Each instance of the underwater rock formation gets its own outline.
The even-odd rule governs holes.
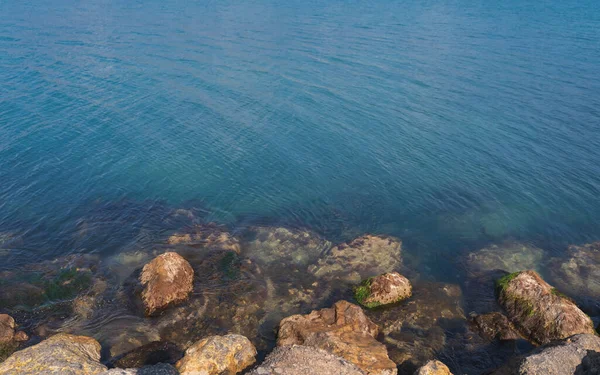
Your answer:
[[[490,341],[497,339],[502,341],[509,340],[515,340],[521,337],[514,326],[505,315],[499,312],[491,312],[491,313],[476,315],[470,317],[470,322],[475,331],[482,337]]]
[[[437,360],[431,360],[417,370],[413,375],[452,375],[448,367],[443,363]]]
[[[524,271],[510,274],[498,280],[497,285],[498,300],[510,319],[524,336],[536,344],[545,344],[555,340],[563,339],[579,333],[595,333],[594,327],[590,318],[583,312],[569,299],[563,296],[547,283],[534,271]]]
[[[312,347],[294,345],[292,346],[278,347],[268,355],[264,362],[257,368],[250,372],[249,375],[305,375],[309,374],[314,375],[366,375],[366,373],[353,364],[324,350]]]
[[[230,233],[222,226],[212,223],[207,223],[209,224],[195,225],[182,232],[175,233],[168,237],[167,242],[170,245],[188,245],[196,247],[201,247],[212,250],[220,250],[233,251],[239,254],[240,252],[240,247],[239,240]]]
[[[193,375],[197,374],[214,375],[234,375],[242,371],[254,363],[257,352],[255,348],[247,338],[240,335],[231,334],[224,336],[212,336],[199,341],[187,349],[183,358],[177,362],[175,366],[181,375]]]
[[[156,365],[150,366],[146,366],[139,368],[133,368],[125,369],[117,368],[109,370],[98,375],[179,375],[179,373],[173,366],[166,364],[161,363]]]
[[[360,307],[345,301],[339,301],[333,307],[314,311],[307,315],[296,315],[288,317],[281,321],[277,342],[277,346],[304,345],[323,349],[343,358],[359,367],[368,374],[376,375],[395,375],[397,371],[395,363],[390,360],[385,346],[375,339],[378,333],[378,327],[364,313]]]
[[[354,289],[354,297],[360,304],[368,308],[372,308],[398,302],[410,297],[412,294],[412,286],[409,280],[405,277],[396,272],[391,272],[367,279]]]
[[[193,280],[194,272],[190,264],[182,257],[178,254],[173,252],[168,252],[158,256],[149,263],[145,265],[140,276],[140,281],[144,288],[142,295],[146,315],[150,316],[170,305],[179,303],[187,299],[193,288]]]
[[[472,275],[478,275],[489,271],[500,270],[511,273],[526,269],[539,270],[545,259],[545,251],[535,246],[529,244],[514,242],[507,242],[498,245],[494,244],[487,247],[471,253],[466,256],[466,264],[468,272]]]
[[[600,352],[600,339],[598,336],[589,334],[579,334],[568,338],[560,342],[548,344],[538,348],[526,355],[518,357],[510,361],[499,369],[493,372],[492,375],[573,375],[596,374],[600,368],[599,366]]]
[[[146,366],[153,365],[160,363],[174,364],[182,358],[184,354],[182,350],[176,345],[170,342],[158,341],[153,342],[140,346],[111,360],[112,365],[121,368],[138,368]]]
[[[24,349],[13,354],[0,365],[0,375],[35,375],[39,374],[52,375],[97,375],[108,369],[99,362],[101,346],[97,341],[89,337],[72,335],[62,333],[53,336],[34,346]]]

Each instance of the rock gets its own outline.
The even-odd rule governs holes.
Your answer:
[[[362,305],[368,308],[372,308],[383,305],[392,304],[404,300],[412,295],[412,286],[409,280],[405,277],[396,272],[383,274],[372,278],[367,279],[361,283],[361,285],[355,288],[354,293],[355,299]]]
[[[563,259],[555,258],[550,261],[549,274],[552,283],[557,286],[560,290],[572,296],[577,296],[578,302],[582,302],[582,308],[587,311],[594,314],[600,314],[600,242],[579,246],[569,246],[568,251],[569,255],[567,259]]]
[[[305,346],[295,346],[279,347],[269,354],[262,365],[250,372],[249,375],[305,375],[309,374],[314,375],[366,375],[366,373],[351,363],[339,357],[333,355],[321,349]]]
[[[326,350],[356,365],[368,374],[389,375],[397,374],[396,364],[389,359],[387,351],[384,345],[375,340],[378,333],[378,328],[364,313],[360,307],[345,301],[339,301],[333,307],[314,311],[307,315],[294,315],[281,320],[277,342],[277,346],[303,345],[310,346]]]
[[[547,283],[534,271],[523,271],[506,275],[497,282],[498,301],[505,310],[509,318],[526,338],[537,344],[544,344],[552,341],[566,338],[579,333],[595,333],[594,327],[590,318],[583,312],[569,299],[563,296]]]
[[[181,360],[177,362],[176,367],[181,375],[194,375],[198,374],[209,375],[233,375],[242,371],[254,363],[257,352],[255,348],[249,340],[244,336],[233,334],[222,336],[212,336],[199,341],[186,350],[185,355]]]
[[[284,227],[251,227],[244,236],[243,245],[243,249],[244,255],[262,265],[283,264],[295,266],[305,266],[317,260],[321,254],[331,247],[331,243],[313,232],[307,230],[283,228]]]
[[[115,367],[124,368],[137,368],[150,365],[154,365],[160,363],[174,364],[183,357],[183,351],[176,345],[169,342],[159,341],[155,341],[137,348],[120,356],[112,362]]]
[[[22,342],[27,341],[29,340],[29,336],[23,331],[18,331],[16,332],[15,332],[13,340],[17,342]]]
[[[352,283],[359,283],[361,280],[371,276],[394,271],[402,265],[401,252],[402,242],[397,238],[386,236],[364,235],[348,243],[341,244],[333,247],[327,255],[322,258],[315,264],[310,266],[308,270],[318,278],[329,280],[339,280]]]
[[[61,333],[53,336],[34,346],[23,349],[13,354],[0,365],[0,375],[32,375],[36,374],[55,375],[92,375],[104,372],[108,369],[99,362],[101,348],[99,343],[92,338]]]
[[[532,245],[522,243],[509,242],[499,245],[492,245],[469,254],[467,257],[466,262],[469,273],[476,275],[494,270],[502,270],[509,273],[527,269],[537,270],[545,258],[545,251]]]
[[[490,341],[495,339],[504,340],[515,340],[520,338],[520,335],[514,326],[505,315],[499,312],[491,312],[493,313],[481,314],[476,314],[470,318],[471,324],[475,331],[479,333],[480,336]]]
[[[193,280],[194,272],[190,264],[182,257],[176,253],[172,252],[167,252],[157,257],[144,266],[139,280],[144,287],[142,294],[142,299],[144,303],[146,315],[152,315],[170,305],[180,303],[187,299],[193,288]]]
[[[156,365],[150,366],[146,366],[139,368],[135,368],[125,369],[117,368],[109,370],[100,374],[101,375],[178,375],[179,373],[173,366],[166,364],[161,363]]]
[[[600,338],[594,335],[586,334],[579,334],[566,339],[560,342],[548,344],[538,348],[525,356],[518,357],[510,361],[499,369],[493,372],[492,375],[581,375],[588,374],[590,375],[598,373],[598,359],[600,356]]]
[[[233,236],[223,227],[213,223],[201,225],[196,225],[192,227],[187,231],[182,233],[176,233],[172,235],[167,239],[167,243],[171,245],[185,245],[200,246],[215,250],[222,250],[233,251],[238,254],[240,253],[240,247],[239,240]]]
[[[0,344],[3,344],[11,342],[13,340],[15,331],[15,322],[13,318],[9,315],[5,314],[0,314]]]
[[[417,370],[414,375],[452,375],[448,367],[443,363],[437,360],[431,360]]]

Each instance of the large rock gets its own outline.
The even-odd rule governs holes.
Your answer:
[[[173,252],[168,252],[160,255],[144,266],[139,280],[144,287],[142,294],[146,314],[151,315],[173,304],[179,303],[187,299],[193,288],[193,280],[194,272],[190,264],[182,257],[178,254]]]
[[[581,302],[583,308],[591,313],[596,314],[600,314],[600,241],[582,246],[569,246],[568,259],[562,259],[556,258],[551,261],[549,267],[551,282],[555,285],[562,291],[572,296],[576,296],[578,301]]]
[[[492,245],[469,254],[466,259],[467,268],[471,275],[476,275],[494,270],[500,270],[511,273],[526,269],[532,269],[537,270],[543,262],[545,258],[545,251],[535,246],[529,244],[514,242],[507,242],[499,245]]]
[[[5,314],[0,314],[0,344],[5,344],[10,342],[13,340],[15,331],[15,322],[13,318],[9,315]]]
[[[594,327],[590,318],[583,312],[569,299],[563,296],[547,283],[534,271],[523,271],[504,276],[497,282],[498,301],[505,310],[509,318],[524,336],[534,343],[543,344],[556,340],[563,339],[579,333],[595,333]]]
[[[412,292],[412,286],[409,280],[405,277],[396,272],[384,274],[365,280],[359,286],[355,288],[354,293],[355,299],[362,305],[368,308],[372,308],[384,305],[395,303],[403,300],[411,296]]]
[[[573,375],[597,374],[600,369],[598,361],[600,354],[600,338],[594,335],[584,334],[573,336],[561,342],[549,344],[536,349],[525,356],[515,358],[499,369],[495,371],[492,375]]]
[[[279,347],[269,354],[261,366],[253,370],[249,375],[305,375],[309,374],[314,375],[366,375],[366,373],[351,363],[339,357],[333,355],[321,349],[305,346],[295,346]]]
[[[52,375],[93,375],[101,373],[108,369],[99,362],[101,348],[99,343],[92,338],[61,333],[54,336],[36,345],[17,352],[0,364],[0,375],[35,375],[39,374]]]
[[[368,374],[388,375],[395,375],[397,371],[395,363],[390,360],[385,346],[375,339],[378,333],[378,328],[364,313],[360,307],[345,301],[339,301],[333,307],[314,311],[307,315],[294,315],[281,320],[277,343],[278,346],[305,345],[323,349],[343,358],[356,365]]]
[[[186,350],[185,355],[181,360],[177,362],[176,367],[181,375],[234,375],[244,370],[255,362],[256,350],[250,341],[244,336],[234,334],[230,334],[225,336],[212,336],[204,339],[198,342]]]
[[[414,375],[452,375],[448,367],[443,363],[437,360],[431,360],[417,370]]]
[[[329,253],[315,264],[309,267],[309,271],[318,278],[329,280],[339,280],[352,283],[358,283],[362,280],[374,275],[395,271],[402,265],[402,242],[397,238],[386,236],[364,235],[348,243],[343,243],[332,248]]]

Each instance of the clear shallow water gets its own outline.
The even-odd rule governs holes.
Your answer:
[[[333,239],[344,239],[367,231],[401,236],[408,250],[440,274],[457,252],[509,237],[545,243],[554,252],[564,251],[564,245],[600,239],[600,73],[600,5],[594,1],[512,1],[499,3],[455,1],[397,2],[216,1],[197,4],[172,1],[127,2],[119,1],[0,1],[0,9],[0,230],[23,238],[4,245],[2,268],[78,252],[109,255],[131,246],[150,246],[158,233],[172,228],[164,224],[165,212],[174,207],[196,207],[207,219],[235,226],[263,222],[308,226]]]

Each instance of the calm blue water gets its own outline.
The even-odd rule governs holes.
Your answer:
[[[367,231],[393,234],[405,239],[408,251],[426,258],[433,268],[455,253],[486,242],[512,238],[554,243],[558,252],[563,244],[600,239],[600,3],[596,1],[383,1],[309,1],[231,0],[198,2],[97,0],[0,0],[0,231],[22,237],[9,245],[1,267],[76,252],[113,253],[142,240],[150,243],[165,228],[164,214],[174,207],[194,207],[208,219],[235,226],[259,221],[309,226],[335,239]]]

